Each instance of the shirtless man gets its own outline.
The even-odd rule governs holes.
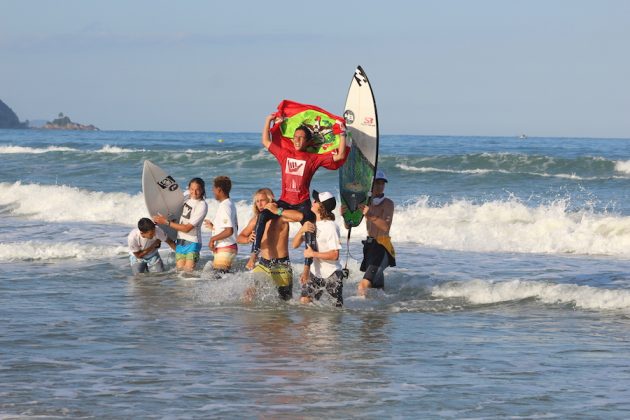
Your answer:
[[[255,267],[251,259],[247,265],[248,269],[266,274],[274,283],[278,289],[279,296],[283,301],[292,299],[293,274],[289,256],[288,244],[289,230],[289,222],[299,221],[302,216],[297,210],[287,210],[279,217],[269,220],[266,224],[261,243],[258,263]],[[238,244],[245,244],[253,242],[255,238],[255,229],[259,213],[266,209],[276,214],[278,207],[274,200],[273,192],[267,188],[260,188],[254,195],[254,214],[246,226],[239,234],[237,240]],[[248,299],[252,298],[256,290],[252,289],[247,290],[246,295]]]
[[[395,252],[389,234],[392,222],[394,210],[394,202],[384,196],[385,185],[388,181],[384,171],[378,170],[375,177],[372,190],[372,197],[370,206],[361,205],[361,208],[365,218],[368,236],[364,242],[363,250],[364,258],[361,264],[360,270],[365,272],[364,277],[358,284],[358,296],[365,296],[368,288],[384,288],[384,280],[383,271],[389,266],[395,266]]]

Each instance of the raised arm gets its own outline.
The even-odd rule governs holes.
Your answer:
[[[274,121],[275,115],[276,114],[271,114],[269,115],[268,115],[265,121],[261,137],[262,144],[267,150],[270,146],[272,141],[271,142],[270,130],[271,126],[271,122]]]
[[[335,155],[333,155],[333,160],[336,161],[342,160],[345,158],[346,152],[346,133],[344,132],[340,134],[340,141],[339,146]]]

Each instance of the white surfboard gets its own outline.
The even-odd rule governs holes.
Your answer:
[[[142,181],[142,187],[146,206],[151,217],[160,214],[166,216],[169,220],[178,222],[182,212],[184,201],[184,197],[183,190],[173,177],[149,160],[145,160],[143,168]],[[165,225],[160,226],[171,239],[175,240],[177,236],[177,231]]]
[[[369,203],[373,181],[376,171],[378,157],[379,137],[376,104],[370,83],[363,69],[358,65],[352,78],[346,101],[344,116],[351,145],[350,152],[344,165],[339,172],[341,201],[345,208],[343,215],[345,223],[348,227],[357,227],[363,218],[359,205]]]

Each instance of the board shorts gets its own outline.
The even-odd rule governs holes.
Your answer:
[[[343,303],[343,298],[342,294],[343,288],[343,274],[342,270],[336,270],[332,275],[325,279],[316,277],[311,273],[308,281],[302,285],[301,294],[302,297],[309,297],[314,300],[319,300],[325,290],[329,293],[332,298],[336,300],[335,305],[337,307],[342,307]]]
[[[201,244],[181,239],[177,239],[176,244],[176,261],[193,261],[196,263],[199,261],[201,248]]]
[[[217,271],[226,272],[230,270],[233,262],[238,252],[238,249],[236,244],[228,246],[216,248],[216,252],[213,253],[213,269]]]
[[[384,288],[384,271],[389,265],[390,267],[389,255],[385,247],[381,245],[372,237],[368,237],[366,240],[362,241],[363,245],[363,253],[364,257],[359,270],[365,273],[363,278],[369,280],[373,288]]]
[[[282,300],[289,300],[292,298],[293,280],[293,272],[289,257],[282,258],[267,260],[269,259],[260,258],[258,263],[252,272],[265,274],[270,279],[271,279],[278,290],[279,296]]]
[[[138,258],[133,255],[130,255],[130,262],[133,274],[135,275],[141,273],[150,272],[155,273],[164,271],[163,262],[158,252],[157,252],[149,256],[145,256],[144,258]]]

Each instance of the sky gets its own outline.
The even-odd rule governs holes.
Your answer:
[[[54,119],[60,111],[75,121],[108,130],[190,131],[213,132],[259,132],[265,119],[283,98],[316,105],[341,115],[355,66],[362,65],[375,92],[381,134],[584,137],[630,138],[630,0],[426,0],[262,1],[63,0],[0,0],[0,98],[23,119]]]

